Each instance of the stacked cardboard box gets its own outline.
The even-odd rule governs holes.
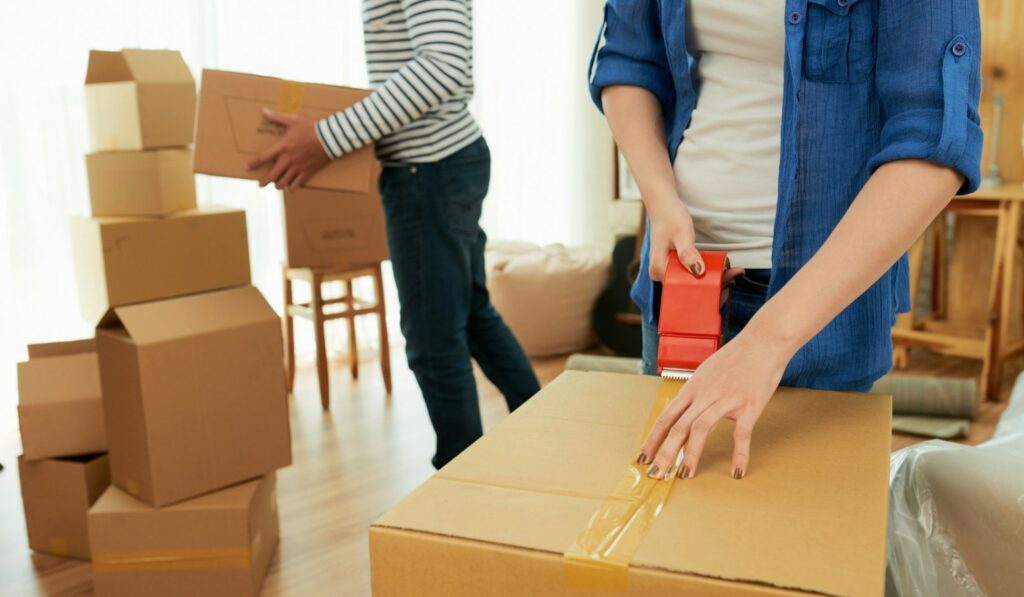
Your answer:
[[[88,509],[109,484],[109,475],[97,355],[93,340],[28,346],[29,360],[18,364],[19,415],[23,454],[18,460],[25,517],[29,546],[37,552],[86,559],[90,557],[86,518]]]
[[[19,367],[24,457],[19,461],[31,547],[60,555],[92,557],[97,595],[257,595],[278,538],[275,471],[291,463],[290,435],[279,317],[251,284],[245,214],[238,210],[196,207],[191,151],[196,99],[194,80],[178,52],[126,50],[90,53],[86,92],[92,152],[87,158],[93,217],[72,219],[71,227],[82,315],[97,325],[95,340],[30,348],[30,360]],[[109,455],[79,456],[109,449]]]
[[[195,157],[195,172],[245,179],[257,179],[266,174],[268,167],[253,171],[247,168],[248,161],[280,140],[284,128],[265,120],[260,111],[267,107],[318,119],[350,106],[367,96],[367,90],[318,84],[292,82],[270,77],[204,69],[200,96]],[[388,258],[383,209],[377,185],[380,168],[374,157],[372,147],[368,146],[329,164],[309,179],[303,188],[285,192],[282,200],[287,264],[292,267],[343,267],[378,263]]]

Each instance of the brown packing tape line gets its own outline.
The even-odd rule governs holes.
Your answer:
[[[69,550],[66,539],[62,537],[51,537],[49,541],[50,549],[51,553],[58,556],[66,556],[69,554]]]
[[[297,113],[301,110],[303,104],[304,88],[304,84],[294,81],[282,80],[278,92],[276,110],[280,112]]]
[[[139,550],[100,552],[93,555],[93,573],[106,573],[152,571],[199,569],[239,569],[251,567],[251,551],[247,546],[237,548]]]
[[[671,470],[667,479],[652,479],[646,475],[647,466],[632,461],[628,466],[624,475],[614,490],[599,507],[585,528],[564,556],[567,588],[577,591],[614,591],[628,589],[628,569],[633,556],[664,506],[675,479],[675,469]],[[685,382],[665,380],[660,386],[640,440],[642,443],[653,427],[658,416],[675,396]]]

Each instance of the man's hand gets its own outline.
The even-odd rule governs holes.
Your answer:
[[[304,184],[309,178],[330,161],[330,157],[325,152],[316,133],[314,120],[304,115],[276,112],[264,107],[262,114],[267,120],[285,127],[286,131],[281,140],[249,162],[248,167],[252,171],[266,164],[271,164],[269,171],[260,181],[260,187],[273,182],[277,188],[292,190]]]

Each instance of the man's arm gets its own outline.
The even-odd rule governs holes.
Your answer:
[[[414,56],[368,97],[351,107],[318,121],[300,114],[279,113],[264,108],[264,117],[285,127],[286,131],[281,140],[248,163],[251,170],[269,163],[273,165],[260,182],[262,187],[273,181],[278,188],[297,188],[328,163],[397,131],[443,103],[471,83],[471,21],[468,0],[401,0],[401,8],[409,30]],[[370,9],[369,19],[374,17],[373,11],[390,11],[394,4],[386,2]],[[375,56],[368,56],[369,64],[373,65]]]
[[[324,149],[330,157],[336,159],[395,132],[442,104],[471,83],[472,45],[472,27],[468,0],[402,0],[401,4],[412,42],[414,57],[369,96],[351,107],[316,122],[317,135]],[[372,19],[375,12],[391,10],[391,2],[386,2],[371,10],[366,17]],[[367,56],[369,66],[385,59],[380,56]]]

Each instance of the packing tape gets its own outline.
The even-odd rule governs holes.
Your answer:
[[[276,108],[277,112],[297,113],[301,110],[303,104],[304,88],[304,84],[294,81],[282,80],[278,92],[277,104]]]
[[[567,588],[576,591],[619,591],[628,589],[628,567],[646,532],[653,524],[663,508],[676,477],[675,472],[678,462],[673,467],[667,479],[652,479],[646,475],[647,466],[632,461],[614,490],[599,507],[585,528],[564,556]],[[639,441],[644,441],[654,425],[657,418],[682,387],[683,381],[663,380]]]
[[[153,571],[195,569],[222,569],[249,568],[251,564],[251,550],[246,547],[236,548],[138,550],[102,552],[93,555],[93,572],[100,573]]]
[[[66,556],[69,554],[69,550],[66,539],[61,537],[51,537],[49,541],[51,554],[59,556]]]

